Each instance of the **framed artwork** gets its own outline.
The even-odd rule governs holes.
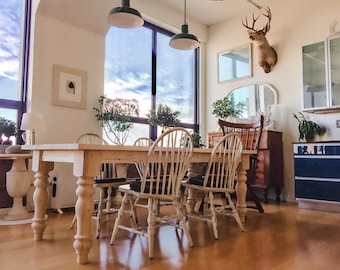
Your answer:
[[[252,76],[252,63],[251,44],[234,49],[222,52],[218,54],[218,81],[223,82],[236,79],[244,78]]]
[[[87,87],[87,72],[80,70],[59,65],[53,65],[53,85],[52,104],[54,105],[82,109],[86,109]]]

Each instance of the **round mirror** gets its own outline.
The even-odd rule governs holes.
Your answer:
[[[269,84],[254,84],[252,85],[248,85],[237,88],[231,91],[227,96],[230,99],[236,104],[242,101],[245,105],[245,109],[241,117],[245,119],[250,119],[255,117],[259,114],[263,114],[267,115],[270,111],[272,105],[278,103],[278,96],[277,92],[275,88]]]

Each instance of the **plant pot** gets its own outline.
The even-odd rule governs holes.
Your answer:
[[[6,148],[10,146],[11,145],[6,145],[0,144],[0,154],[5,154],[5,152]]]

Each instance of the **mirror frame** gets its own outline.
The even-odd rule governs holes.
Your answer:
[[[232,94],[233,93],[239,89],[247,87],[254,87],[255,85],[259,85],[268,87],[270,89],[274,96],[274,103],[272,104],[278,104],[279,100],[278,96],[278,92],[277,89],[270,84],[268,83],[253,83],[255,84],[251,84],[241,85],[231,91],[227,94],[227,97],[231,98],[230,97]],[[256,106],[256,101],[254,103]],[[265,113],[267,112],[263,112],[261,113]]]
[[[226,51],[221,52],[217,54],[218,66],[218,82],[220,83],[233,80],[252,77],[252,55],[251,42],[250,44]],[[244,55],[247,62],[247,65],[245,74],[237,75],[237,61],[235,61],[237,57],[240,57],[240,55]],[[225,63],[227,62],[222,60],[228,58],[235,60],[230,63]]]

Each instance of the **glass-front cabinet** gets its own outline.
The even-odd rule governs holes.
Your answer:
[[[340,108],[340,34],[332,38],[329,38],[329,58],[330,62],[329,67],[329,78],[331,95],[329,96],[331,97],[330,102],[331,107],[336,107]]]
[[[327,107],[327,101],[326,68],[326,49],[325,42],[320,42],[305,46],[302,48],[303,58],[303,103],[304,109],[323,108]]]
[[[304,46],[302,47],[303,67],[303,110],[312,112],[332,110],[340,110],[340,32],[329,37],[324,41]]]

